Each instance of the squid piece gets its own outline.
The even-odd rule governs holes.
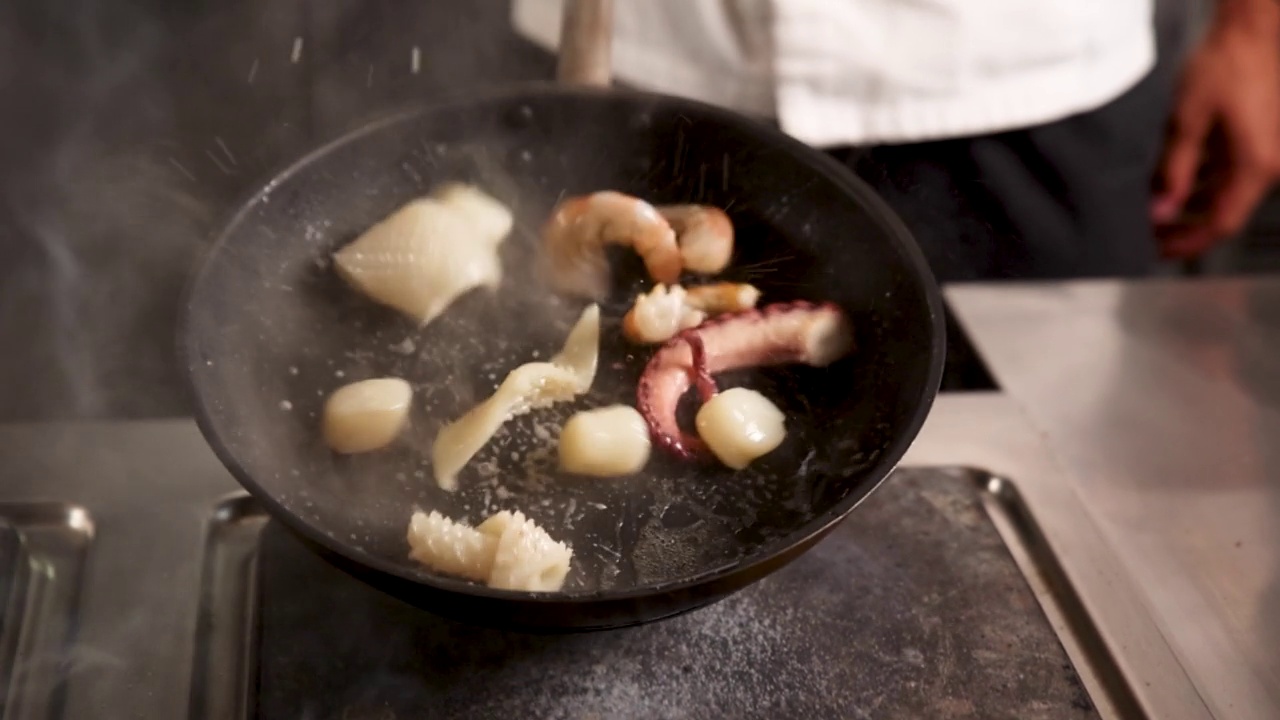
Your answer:
[[[775,450],[786,439],[785,416],[770,400],[757,391],[736,386],[716,394],[704,403],[697,413],[695,423],[699,435],[711,452],[725,465],[736,470],[744,469],[753,461]]]
[[[623,320],[622,331],[625,338],[636,344],[655,344],[667,341],[681,331],[701,324],[708,316],[747,310],[755,307],[762,293],[754,286],[744,283],[721,282],[685,288],[679,285],[657,285],[648,293],[639,295]]]
[[[598,305],[587,307],[570,333],[562,350],[548,362],[530,362],[517,367],[508,374],[495,393],[457,420],[444,426],[439,432],[432,446],[432,461],[435,480],[442,489],[453,491],[457,488],[456,475],[508,420],[536,409],[571,400],[589,390],[594,380],[598,364],[600,315]]]
[[[336,252],[333,257],[335,271],[351,286],[380,304],[396,309],[418,323],[420,328],[429,324],[460,296],[478,287],[496,288],[503,277],[498,251],[513,226],[513,215],[505,206],[476,187],[448,183],[429,196],[412,201]]]
[[[573,550],[563,543],[555,541],[548,533],[520,512],[503,511],[492,516],[478,527],[479,531],[496,540],[496,548],[487,584],[492,588],[540,592],[554,592],[560,590],[570,569]]]
[[[588,195],[568,198],[558,204],[542,230],[544,265],[551,284],[558,292],[600,301],[608,294],[612,271],[605,252],[606,245],[630,246],[643,260],[648,273],[656,282],[673,283],[679,278],[683,265],[675,231],[653,206],[641,199],[613,191],[601,191]]]
[[[624,405],[614,405],[575,413],[566,423],[561,432],[558,448],[560,468],[566,472],[593,477],[618,477],[634,474],[644,467],[649,458],[651,446],[648,427],[640,413],[632,407]]]
[[[412,515],[407,535],[411,558],[434,571],[486,584],[494,588],[536,592],[555,592],[561,589],[571,567],[572,551],[565,543],[555,541],[545,530],[519,512],[502,511],[491,516],[475,528],[445,517],[436,511],[428,513],[418,511]]]
[[[322,419],[322,430],[325,441],[333,451],[343,454],[367,453],[381,449],[392,443],[407,423],[413,391],[408,382],[398,378],[389,377],[364,380],[343,386],[333,393],[325,403]]]
[[[497,545],[497,539],[463,523],[456,522],[435,511],[428,513],[419,511],[412,514],[407,536],[410,547],[410,558],[435,571],[479,582],[486,582],[491,572]]]

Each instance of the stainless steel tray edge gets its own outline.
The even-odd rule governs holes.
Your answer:
[[[0,515],[16,529],[22,547],[13,595],[8,601],[12,627],[5,630],[12,634],[13,654],[10,682],[0,701],[5,720],[32,720],[58,717],[64,701],[66,664],[76,659],[67,653],[74,642],[79,622],[79,607],[85,570],[94,538],[94,524],[84,507],[68,503],[36,502],[0,503]]]
[[[984,508],[1031,588],[1101,715],[1105,718],[1144,720],[1147,716],[1120,669],[1113,653],[1089,614],[1014,481],[1008,478],[978,468],[960,467],[949,470],[965,476],[980,489]]]
[[[269,518],[256,502],[246,493],[236,491],[217,503],[207,526],[202,568],[188,714],[190,720],[246,720],[250,717],[256,669],[257,593],[257,545],[261,530]]]

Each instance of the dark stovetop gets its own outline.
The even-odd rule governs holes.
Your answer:
[[[670,620],[636,628],[570,636],[521,635],[456,624],[416,610],[352,580],[325,563],[273,522],[266,525],[259,546],[259,595],[256,687],[247,702],[261,718],[531,717],[536,718],[770,718],[809,717],[1074,719],[1098,717],[1062,646],[988,514],[984,488],[967,473],[900,471],[827,539],[783,571],[716,605]]]

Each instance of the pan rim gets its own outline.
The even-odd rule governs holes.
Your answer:
[[[743,577],[763,576],[759,571],[815,536],[823,536],[844,520],[890,476],[917,437],[932,408],[941,383],[945,353],[944,307],[940,290],[923,254],[906,224],[872,188],[841,163],[818,150],[754,118],[693,99],[643,91],[571,86],[543,81],[448,95],[433,101],[416,102],[370,120],[323,143],[284,166],[259,187],[244,194],[200,258],[184,289],[178,333],[179,357],[192,401],[196,425],[218,459],[237,481],[276,520],[325,549],[370,570],[435,590],[495,600],[558,606],[585,606],[598,603],[637,600]],[[209,398],[202,392],[197,377],[200,361],[193,319],[198,310],[194,301],[213,266],[213,260],[244,221],[278,186],[336,149],[397,124],[462,105],[515,101],[520,97],[544,101],[548,96],[570,98],[597,98],[642,104],[657,103],[686,109],[710,121],[747,128],[776,142],[780,149],[800,157],[845,193],[854,197],[881,220],[907,264],[924,281],[922,289],[930,325],[931,345],[928,370],[909,419],[864,475],[869,479],[839,502],[786,535],[741,558],[682,578],[635,586],[622,590],[597,590],[581,593],[539,593],[496,589],[428,571],[415,572],[406,566],[342,543],[281,504],[230,451],[213,421]],[[411,508],[406,510],[406,528]]]

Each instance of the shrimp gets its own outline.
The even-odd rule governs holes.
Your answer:
[[[648,293],[639,295],[630,311],[623,317],[622,330],[624,337],[635,344],[652,344],[664,342],[683,330],[700,325],[708,316],[754,308],[760,297],[760,291],[750,284],[723,282],[686,288],[676,285],[666,286],[659,284]]]
[[[734,230],[731,220],[725,212],[712,206],[692,204],[658,206],[656,209],[675,231],[683,265],[686,270],[705,275],[712,275],[723,271],[730,261],[734,245]]]
[[[688,288],[686,294],[686,305],[713,315],[730,312],[737,312],[754,308],[759,300],[761,293],[756,287],[747,283],[720,282]]]
[[[604,245],[611,244],[631,247],[643,260],[650,277],[661,284],[678,281],[683,265],[675,230],[652,205],[638,198],[613,191],[601,191],[588,195],[569,198],[558,204],[542,233],[546,263],[552,285],[562,292],[602,301],[608,292],[611,278]]]

